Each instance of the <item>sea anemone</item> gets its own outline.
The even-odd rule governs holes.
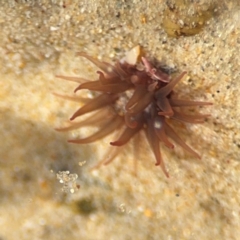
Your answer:
[[[82,52],[76,54],[87,59],[98,67],[102,71],[97,71],[98,75],[98,80],[92,81],[77,77],[57,76],[57,77],[80,83],[74,92],[84,89],[93,92],[95,97],[91,99],[84,99],[78,96],[73,97],[56,94],[61,97],[76,101],[85,101],[84,105],[77,110],[70,119],[72,121],[79,117],[88,113],[93,113],[83,120],[78,122],[72,122],[68,127],[56,129],[59,131],[65,131],[72,130],[88,126],[98,126],[98,131],[91,135],[85,138],[69,140],[70,143],[85,144],[94,142],[103,138],[116,130],[118,134],[117,138],[110,142],[110,145],[114,147],[114,150],[110,149],[109,157],[101,162],[106,164],[113,160],[120,152],[120,147],[128,143],[130,139],[135,138],[142,130],[145,134],[147,140],[156,160],[156,165],[159,165],[167,177],[169,176],[161,156],[160,145],[162,143],[169,148],[173,150],[174,146],[170,139],[172,140],[195,157],[200,158],[199,154],[189,147],[175,131],[169,123],[174,119],[186,123],[203,123],[205,119],[209,115],[190,115],[183,112],[183,109],[187,107],[209,105],[212,103],[179,99],[173,89],[178,82],[186,75],[185,71],[178,76],[173,78],[162,67],[158,67],[144,56],[141,56],[141,51],[139,45],[128,53],[126,57],[112,65],[106,62],[100,61]]]

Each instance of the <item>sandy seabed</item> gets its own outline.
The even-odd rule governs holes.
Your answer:
[[[170,1],[156,0],[137,1],[102,0],[80,1],[76,0],[56,1],[2,1],[0,5],[0,123],[1,148],[0,154],[0,240],[31,240],[46,239],[50,240],[81,239],[103,240],[152,239],[178,240],[183,239],[205,240],[210,239],[239,239],[240,233],[240,168],[239,159],[240,137],[239,111],[240,103],[240,64],[239,60],[240,38],[240,7],[238,1],[190,1],[174,0]],[[76,51],[84,51],[93,56],[111,62],[123,57],[125,52],[138,44],[142,46],[145,52],[178,72],[188,71],[189,78],[182,81],[177,87],[180,94],[194,100],[209,101],[215,105],[204,108],[204,113],[212,115],[205,123],[200,125],[187,125],[181,136],[202,156],[200,162],[177,147],[173,152],[163,147],[162,151],[170,176],[168,180],[158,167],[154,166],[154,157],[148,150],[148,146],[143,143],[136,176],[134,174],[134,155],[131,146],[111,164],[90,172],[90,168],[100,160],[109,145],[110,137],[96,143],[82,146],[67,143],[67,139],[75,137],[79,132],[56,132],[53,128],[62,126],[77,108],[79,103],[64,100],[53,95],[53,91],[70,96],[77,84],[59,79],[55,75],[79,76],[94,79],[96,67],[87,61],[75,56]],[[185,26],[188,18],[195,19],[199,29],[193,24],[190,29]],[[89,129],[83,129],[80,134],[88,133]],[[59,180],[67,183],[63,192],[64,185]],[[61,172],[66,175],[56,177]]]

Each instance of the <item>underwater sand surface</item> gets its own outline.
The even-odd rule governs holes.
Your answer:
[[[239,59],[240,37],[240,7],[238,1],[195,1],[195,2],[179,0],[171,1],[156,0],[140,1],[99,0],[83,1],[74,0],[58,1],[42,1],[2,1],[0,8],[0,134],[1,138],[0,159],[0,240],[28,240],[46,239],[50,240],[81,239],[91,240],[116,239],[239,239],[240,233],[240,168],[239,159],[240,137],[240,64]],[[134,153],[131,142],[122,154],[109,165],[90,172],[91,167],[101,160],[109,146],[110,136],[94,144],[80,145],[68,144],[67,139],[89,134],[90,129],[63,133],[55,131],[54,128],[63,126],[72,114],[79,107],[79,103],[64,100],[53,95],[53,91],[71,96],[77,84],[59,79],[55,75],[79,76],[91,79],[95,78],[97,69],[94,65],[74,54],[81,50],[92,56],[112,62],[123,57],[126,52],[138,44],[142,46],[147,55],[158,60],[178,72],[188,71],[188,77],[176,86],[180,96],[187,96],[188,99],[213,102],[214,106],[204,107],[203,112],[212,116],[202,125],[186,125],[185,129],[178,129],[183,139],[201,155],[201,162],[176,146],[173,152],[162,146],[162,153],[171,178],[167,179],[159,167],[154,166],[155,160],[146,143],[142,141],[140,154]],[[138,161],[137,172],[133,171],[136,158]]]

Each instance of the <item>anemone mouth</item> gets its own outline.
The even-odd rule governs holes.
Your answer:
[[[68,140],[72,143],[83,144],[88,144],[99,140],[117,130],[120,136],[109,143],[114,147],[114,151],[110,150],[110,157],[104,162],[105,164],[113,160],[119,153],[119,148],[125,145],[141,131],[145,132],[146,138],[155,157],[156,161],[156,165],[160,166],[167,177],[169,176],[163,160],[161,156],[160,145],[162,143],[172,150],[175,145],[170,141],[172,140],[196,158],[200,158],[199,154],[186,144],[167,122],[172,119],[187,123],[203,123],[205,118],[209,115],[187,115],[181,111],[186,107],[211,105],[211,103],[205,102],[199,102],[174,98],[173,89],[176,84],[186,75],[185,71],[175,78],[171,80],[171,76],[167,74],[160,69],[155,67],[147,58],[142,57],[139,64],[120,61],[113,65],[98,60],[82,52],[77,55],[87,59],[98,67],[102,71],[97,71],[99,78],[96,80],[92,81],[81,78],[62,76],[57,76],[70,81],[81,83],[74,92],[84,89],[98,93],[95,98],[84,101],[84,105],[76,111],[70,119],[72,122],[70,126],[63,128],[58,128],[57,131],[67,131],[89,126],[98,126],[100,130],[85,138]],[[88,113],[93,113],[90,117],[84,120],[75,122],[75,119]],[[67,100],[81,101],[81,97],[73,97],[65,96]],[[64,98],[64,95],[56,94],[56,95]]]

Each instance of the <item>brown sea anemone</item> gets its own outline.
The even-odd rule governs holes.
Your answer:
[[[94,93],[95,97],[92,99],[85,99],[85,104],[76,111],[70,119],[72,121],[79,117],[88,113],[92,113],[90,116],[79,122],[72,122],[70,126],[56,130],[65,131],[72,130],[88,126],[98,126],[98,131],[86,138],[69,140],[70,143],[85,144],[94,142],[103,138],[116,130],[119,136],[109,144],[114,147],[114,150],[110,149],[109,157],[102,162],[107,164],[114,159],[120,151],[120,147],[128,143],[130,139],[134,138],[143,130],[150,147],[156,158],[156,165],[160,165],[167,178],[169,176],[161,156],[160,145],[162,143],[169,148],[173,150],[174,146],[170,139],[172,140],[195,157],[200,158],[199,154],[197,153],[185,143],[175,131],[170,124],[172,119],[186,123],[203,123],[205,119],[208,115],[190,115],[183,112],[186,107],[210,105],[212,103],[178,99],[173,91],[174,86],[187,74],[184,72],[172,79],[170,74],[167,74],[161,67],[155,67],[153,63],[143,56],[140,59],[140,48],[137,46],[129,52],[125,58],[117,62],[113,65],[98,60],[82,52],[77,53],[77,55],[86,58],[98,67],[102,71],[97,71],[98,75],[98,80],[92,81],[77,77],[57,76],[64,79],[81,83],[75,90],[75,94],[78,90],[86,89]],[[57,95],[71,100],[79,101],[83,101],[83,98],[77,96],[72,97]]]

